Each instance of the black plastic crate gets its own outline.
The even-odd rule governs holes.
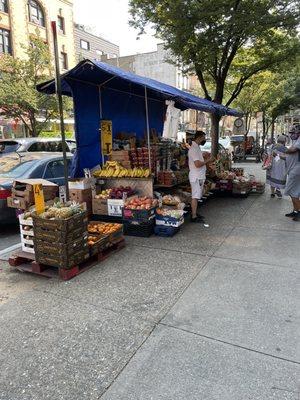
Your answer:
[[[144,237],[148,237],[154,234],[154,221],[150,221],[152,222],[143,223],[139,222],[140,223],[132,223],[124,222],[124,234],[129,236]]]
[[[123,220],[126,221],[132,221],[147,222],[155,218],[155,213],[156,207],[153,207],[148,210],[144,209],[140,210],[134,210],[123,208]]]

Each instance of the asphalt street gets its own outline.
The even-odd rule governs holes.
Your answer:
[[[0,224],[0,251],[4,250],[20,242],[19,227],[18,223],[17,222],[14,224]]]

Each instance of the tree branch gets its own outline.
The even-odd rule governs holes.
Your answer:
[[[232,35],[234,23],[231,23],[229,30],[228,35],[223,51],[222,56],[219,67],[218,75],[221,77],[222,69],[224,63],[227,59],[230,46],[232,38]],[[229,22],[232,22],[235,17],[236,12],[241,1],[242,0],[236,0],[233,8],[233,12],[231,17],[231,21]]]
[[[211,100],[211,96],[209,94],[202,71],[199,66],[198,67],[195,63],[195,70],[197,75],[202,88],[204,92],[205,96],[206,99]]]

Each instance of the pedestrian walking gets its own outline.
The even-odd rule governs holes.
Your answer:
[[[213,162],[215,158],[211,157],[205,160],[204,159],[200,146],[206,144],[205,132],[201,131],[197,131],[188,153],[189,167],[189,179],[191,187],[192,194],[192,198],[191,205],[192,211],[191,222],[203,222],[203,216],[197,215],[198,202],[202,197],[203,193],[203,189],[206,177],[206,165]]]
[[[285,215],[288,217],[292,217],[294,221],[300,222],[300,124],[294,127],[290,133],[290,137],[292,142],[291,146],[287,149],[286,154],[287,176],[287,182],[285,190],[285,195],[290,196],[293,204],[293,211]]]
[[[284,154],[285,154],[287,150],[286,143],[286,138],[284,135],[280,135],[277,139],[277,143],[271,146],[269,150],[270,156],[272,157],[272,161],[269,169],[266,170],[266,183],[270,185],[271,189],[271,197],[274,198],[276,194],[278,198],[282,198],[282,194],[281,190],[285,188],[287,175],[286,163],[285,159],[279,157]]]

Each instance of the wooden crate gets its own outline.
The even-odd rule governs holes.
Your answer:
[[[75,240],[68,243],[55,243],[35,237],[33,238],[34,246],[36,254],[43,253],[43,254],[56,255],[67,258],[77,252],[81,250],[86,250],[88,246],[87,241],[87,232],[85,235],[80,237]]]
[[[72,230],[77,228],[79,226],[84,225],[87,221],[87,215],[86,211],[81,212],[83,213],[73,215],[72,217],[65,219],[54,219],[52,220],[44,219],[36,215],[33,216],[33,223],[34,229],[39,228],[40,228],[58,231],[68,232]]]
[[[119,240],[123,235],[123,225],[121,224],[117,224],[120,225],[119,229],[117,230],[113,233],[108,236],[108,239],[109,243],[114,243]],[[107,224],[107,223],[99,221],[89,221],[89,225],[102,225]],[[89,231],[89,234],[93,235],[98,233],[92,233],[94,232]]]
[[[35,256],[36,260],[39,264],[42,264],[59,268],[67,269],[71,268],[75,265],[80,263],[89,258],[89,251],[87,246],[86,248],[77,251],[72,254],[68,255],[62,254],[51,254],[48,252],[44,253],[36,250]]]
[[[68,243],[84,236],[87,231],[87,221],[86,221],[81,225],[80,225],[76,228],[68,232],[57,230],[52,229],[54,228],[42,227],[35,227],[34,229],[35,235],[38,239],[47,240],[48,242],[57,243]]]

